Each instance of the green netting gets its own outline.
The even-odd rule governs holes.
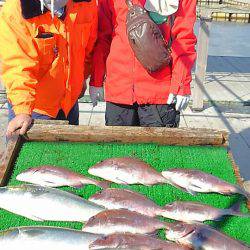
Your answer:
[[[15,165],[13,173],[8,185],[17,185],[21,183],[15,180],[16,175],[27,168],[47,164],[68,167],[80,173],[88,175],[87,171],[89,167],[102,160],[107,158],[121,156],[135,156],[149,163],[159,171],[174,167],[192,168],[196,168],[215,175],[232,183],[236,183],[236,179],[233,172],[232,165],[228,156],[226,148],[216,147],[192,146],[185,147],[177,146],[161,146],[154,144],[124,144],[108,143],[104,144],[92,143],[53,143],[29,142],[24,144]],[[130,189],[143,193],[160,205],[179,200],[198,201],[220,208],[228,208],[238,200],[240,196],[224,196],[217,194],[199,194],[195,196],[185,193],[169,185],[156,185],[152,187],[148,187],[140,185],[130,185]],[[237,217],[225,217],[221,222],[213,222],[213,226],[217,227],[230,236],[250,244],[250,219]],[[46,225],[68,227],[78,229],[82,228],[80,223],[44,222],[35,222],[10,213],[6,211],[0,210],[0,229],[5,229],[17,226]],[[82,189],[64,188],[62,189],[73,191],[86,199],[100,189],[92,185],[89,185]],[[241,208],[244,213],[248,211],[246,205],[243,203]],[[112,187],[126,187],[119,185],[113,184]]]

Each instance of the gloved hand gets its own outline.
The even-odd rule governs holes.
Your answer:
[[[178,111],[185,110],[187,107],[190,100],[190,95],[184,95],[186,96],[178,95],[177,95],[170,93],[168,99],[167,104],[170,104],[175,103],[176,105],[176,110]]]
[[[98,101],[104,101],[104,91],[103,87],[98,87],[90,86],[89,91],[90,96],[92,104],[93,104],[93,108],[94,107],[97,105]]]
[[[28,129],[32,122],[32,119],[30,115],[26,114],[17,114],[15,118],[10,121],[7,128],[6,136],[9,137],[15,134],[17,130],[21,129],[20,130],[19,134],[22,135],[24,135]]]

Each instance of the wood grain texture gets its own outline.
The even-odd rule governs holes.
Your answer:
[[[174,128],[155,128],[133,127],[124,127],[86,126],[54,125],[34,124],[24,137],[30,141],[58,141],[81,142],[109,142],[132,143],[158,143],[164,145],[210,145],[225,146],[227,145],[228,137],[227,133],[221,131],[208,129]]]
[[[10,173],[16,159],[21,145],[22,139],[20,136],[15,136],[11,138],[10,138],[6,147],[6,149],[2,157],[0,165],[0,186],[1,186],[5,185]]]
[[[42,124],[47,125],[45,124],[58,125],[67,125],[70,123],[66,120],[49,120],[35,119],[34,121],[33,119],[33,124]]]

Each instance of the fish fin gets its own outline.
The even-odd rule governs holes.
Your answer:
[[[218,222],[222,222],[224,219],[225,214],[223,214],[213,219],[214,221]]]
[[[112,182],[106,181],[99,181],[98,184],[99,187],[103,189],[108,189],[110,187],[111,183]]]
[[[121,179],[117,177],[115,179],[120,182],[119,184],[128,185],[130,184]]]
[[[159,230],[156,230],[156,231],[146,234],[147,235],[154,238],[158,238],[158,234]]]
[[[250,193],[244,189],[239,187],[236,189],[238,189],[238,193],[242,195],[249,201],[250,201]]]
[[[228,209],[224,209],[224,214],[227,215],[231,215],[243,217],[250,217],[250,213],[243,213],[240,211],[240,207],[243,201],[243,199],[240,199],[229,208]]]
[[[73,191],[69,190],[64,190],[62,191],[66,192],[70,194],[76,195],[77,194]]]
[[[190,189],[186,189],[188,193],[194,196],[198,195],[197,194],[197,192]]]
[[[79,182],[71,185],[69,185],[70,187],[79,189],[84,187],[85,185],[83,183]]]
[[[169,182],[169,184],[177,188],[178,189],[182,190],[183,192],[190,193],[191,195],[195,195],[198,194],[194,191],[193,190],[182,187],[172,182]]]
[[[38,221],[42,222],[45,220],[43,219],[33,215],[25,215],[23,216],[29,219],[34,221]]]
[[[143,182],[139,182],[139,184],[147,187],[151,187],[153,185],[142,183]]]
[[[59,187],[61,186],[52,181],[44,180],[43,178],[42,182],[43,180],[44,186],[49,187]]]

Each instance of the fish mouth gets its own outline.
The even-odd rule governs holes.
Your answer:
[[[97,170],[93,167],[92,167],[88,169],[88,173],[92,175],[95,175],[96,171],[94,170]]]
[[[23,176],[24,175],[20,174],[16,176],[16,180],[21,181],[25,180],[23,178]]]

